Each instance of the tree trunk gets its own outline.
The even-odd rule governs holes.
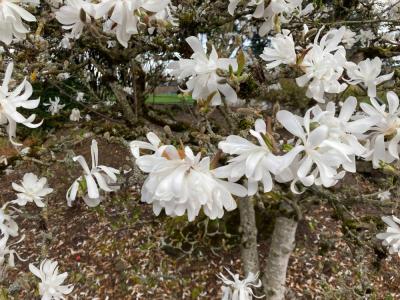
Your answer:
[[[131,63],[131,70],[133,81],[132,79],[134,94],[133,92],[133,97],[134,103],[133,103],[136,117],[137,116],[142,116],[146,111],[145,100],[146,102],[146,72],[142,69],[141,65],[132,60]]]
[[[131,107],[126,95],[126,94],[122,89],[118,83],[114,82],[109,84],[112,90],[116,97],[118,103],[122,109],[122,110],[125,120],[132,124],[137,119],[135,114]]]
[[[259,272],[259,262],[257,244],[257,231],[253,198],[249,197],[250,198],[243,198],[239,200],[240,219],[241,237],[241,257],[246,277],[251,271],[254,275]]]
[[[265,270],[265,274],[263,278],[263,286],[268,300],[281,300],[285,298],[285,286],[288,263],[291,254],[294,248],[295,242],[295,235],[298,223],[297,221],[284,217],[278,217],[276,221],[273,233],[268,257],[266,261]]]

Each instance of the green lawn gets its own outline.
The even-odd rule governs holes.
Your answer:
[[[179,104],[183,103],[192,104],[194,103],[194,100],[189,96],[185,97],[181,95],[173,94],[160,94],[156,95],[151,95],[146,99],[146,103],[151,104]]]

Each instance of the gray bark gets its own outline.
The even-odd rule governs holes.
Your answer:
[[[284,217],[278,217],[274,228],[268,257],[265,266],[265,274],[262,280],[266,296],[268,300],[281,300],[285,298],[285,285],[288,262],[295,245],[295,235],[298,223],[297,221]]]
[[[116,97],[118,103],[122,109],[123,114],[125,118],[128,122],[132,123],[136,120],[136,116],[127,98],[125,93],[122,89],[116,82],[110,84],[110,86],[112,90]]]
[[[257,245],[257,231],[253,198],[249,197],[250,198],[241,198],[239,201],[240,221],[241,237],[241,259],[243,264],[244,270],[246,277],[251,271],[254,275],[259,272],[259,261]]]

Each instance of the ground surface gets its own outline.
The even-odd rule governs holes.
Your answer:
[[[98,208],[87,208],[80,199],[72,208],[66,206],[65,194],[69,186],[80,173],[79,167],[70,160],[75,155],[82,154],[90,161],[90,144],[93,136],[99,141],[100,163],[127,171],[134,167],[128,148],[122,139],[114,138],[114,133],[97,129],[101,125],[90,126],[71,124],[65,128],[54,131],[41,137],[42,141],[26,140],[24,144],[32,146],[33,153],[23,157],[15,157],[16,153],[3,140],[0,146],[0,155],[7,155],[12,168],[0,172],[0,203],[16,199],[10,183],[20,181],[24,173],[29,172],[49,178],[49,184],[55,191],[47,200],[48,207],[44,210],[31,205],[24,208],[17,220],[21,231],[26,237],[15,249],[26,262],[17,261],[15,269],[11,270],[3,281],[1,299],[39,299],[34,292],[37,281],[27,268],[30,261],[36,264],[45,257],[59,261],[61,270],[69,272],[68,282],[75,285],[72,299],[219,299],[221,281],[216,276],[225,267],[240,271],[240,254],[237,235],[238,212],[229,213],[223,221],[210,223],[205,231],[206,221],[200,217],[200,222],[188,226],[185,220],[154,216],[150,206],[140,203],[139,189],[144,177],[134,168],[129,179],[121,180],[122,188],[120,192],[107,196]],[[349,177],[336,189],[333,200],[331,190],[317,196],[304,206],[304,218],[299,225],[296,247],[291,260],[288,277],[289,299],[400,299],[400,283],[399,258],[387,255],[386,251],[374,237],[378,230],[385,229],[379,217],[396,211],[395,202],[399,200],[396,195],[384,203],[377,199],[376,190],[377,178],[387,178],[368,173],[355,177]],[[258,215],[260,248],[262,262],[267,252],[275,212],[267,197],[257,204],[262,212]],[[389,189],[391,183],[384,183]]]

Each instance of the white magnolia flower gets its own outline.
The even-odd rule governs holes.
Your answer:
[[[44,197],[53,192],[53,189],[48,187],[47,183],[47,179],[43,177],[43,178],[39,179],[35,174],[31,173],[26,173],[23,178],[21,185],[19,185],[13,182],[12,185],[13,189],[18,192],[17,195],[17,199],[12,202],[24,207],[28,202],[33,202],[39,207],[45,207],[45,203],[42,201]]]
[[[48,111],[49,112],[53,115],[58,114],[65,106],[64,104],[60,104],[60,100],[61,101],[59,97],[55,97],[54,100],[49,99],[49,103],[45,103],[42,105],[47,106],[49,106]]]
[[[392,199],[391,198],[391,192],[389,191],[385,191],[378,193],[378,195],[377,196],[380,201],[384,201]]]
[[[14,256],[15,256],[21,261],[26,261],[26,259],[22,259],[15,250],[11,249],[11,247],[21,242],[25,237],[26,236],[22,236],[22,238],[16,242],[7,245],[8,240],[7,236],[0,239],[0,268],[4,268],[6,266],[11,267],[15,267],[15,260]]]
[[[91,18],[94,14],[94,8],[93,4],[84,0],[65,0],[66,5],[61,7],[56,13],[56,19],[62,24],[63,24],[62,28],[66,30],[71,30],[69,37],[77,39],[81,36],[83,30],[86,24],[91,22]],[[84,20],[81,19],[83,15]]]
[[[385,233],[380,233],[376,235],[377,238],[383,240],[383,245],[389,247],[389,252],[390,254],[399,253],[400,251],[400,219],[394,216],[386,216],[382,217],[382,219],[388,226],[388,227]]]
[[[178,26],[179,24],[179,19],[173,15],[176,13],[177,7],[173,5],[172,4],[170,0],[168,4],[163,10],[162,10],[154,14],[149,17],[149,21],[154,21],[154,23],[158,23],[161,20],[170,24],[173,26]],[[151,34],[155,33],[156,27],[149,27],[148,29],[148,33]]]
[[[271,47],[265,47],[263,52],[260,56],[262,59],[270,63],[267,64],[267,69],[274,68],[282,64],[291,65],[295,65],[297,58],[295,50],[295,46],[292,35],[291,35],[289,30],[282,30],[282,34],[278,34],[270,39],[271,41]]]
[[[320,34],[323,28],[319,31],[314,40],[314,44],[310,46],[300,65],[305,74],[295,79],[297,83],[301,88],[308,84],[307,92],[307,96],[313,98],[319,102],[325,102],[324,93],[341,93],[348,85],[339,83],[339,80],[343,73],[346,62],[346,52],[343,46],[339,46],[345,32],[345,27],[341,27],[340,29],[331,30],[323,36],[319,42],[318,42]]]
[[[74,122],[78,122],[81,118],[80,110],[76,108],[72,109],[69,119]]]
[[[373,98],[370,99],[371,104],[365,103],[361,103],[360,106],[366,116],[360,116],[360,120],[374,124],[368,136],[369,147],[372,153],[366,158],[372,161],[374,168],[380,168],[380,162],[390,163],[399,159],[400,126],[400,112],[398,96],[393,92],[387,92],[388,111],[386,111],[386,104],[381,105]]]
[[[258,119],[255,124],[255,130],[250,130],[250,134],[257,139],[259,145],[254,144],[246,139],[239,136],[233,135],[229,136],[226,140],[219,143],[219,148],[225,153],[237,156],[229,160],[227,165],[219,168],[215,170],[215,174],[222,178],[227,178],[231,181],[236,182],[245,175],[248,179],[248,195],[254,195],[258,189],[258,182],[263,182],[264,192],[268,192],[272,190],[273,184],[271,173],[276,174],[282,167],[279,158],[272,153],[270,148],[267,144],[265,138],[267,134],[265,122],[261,119]]]
[[[263,16],[265,8],[265,1],[263,0],[247,0],[247,6],[256,6],[255,11],[253,14],[253,16],[259,18]],[[240,1],[241,0],[229,0],[228,11],[232,16],[233,16],[236,9]]]
[[[371,40],[375,39],[376,36],[375,35],[370,29],[366,30],[365,31],[361,29],[359,35],[359,41],[361,42],[362,46],[369,46]]]
[[[150,143],[136,140],[137,141],[132,141],[130,144],[130,148],[133,155],[136,159],[140,157],[140,149],[142,149],[149,150],[153,152],[157,152],[161,145],[161,142],[159,138],[155,133],[151,132],[150,132],[146,134],[146,136]]]
[[[0,125],[7,125],[7,130],[10,140],[14,144],[19,145],[12,140],[16,137],[16,124],[19,123],[31,128],[36,128],[40,126],[42,122],[35,124],[31,123],[35,120],[35,113],[26,118],[16,110],[19,108],[32,109],[38,108],[41,99],[29,100],[33,92],[31,84],[24,79],[22,83],[16,87],[14,91],[9,91],[9,86],[13,69],[13,63],[10,63],[7,67],[2,85],[0,88]]]
[[[85,94],[82,92],[78,92],[76,97],[76,101],[80,102],[84,102],[84,98]]]
[[[158,216],[163,208],[168,216],[181,216],[187,213],[189,221],[193,221],[202,208],[205,214],[211,219],[222,218],[225,210],[229,211],[233,210],[237,207],[236,203],[231,194],[242,197],[246,195],[246,189],[241,185],[221,180],[216,177],[210,167],[210,161],[209,157],[201,159],[200,153],[195,156],[189,146],[182,150],[178,150],[174,147],[170,145],[166,145],[159,147],[159,139],[153,134],[147,134],[151,143],[135,142],[131,143],[131,149],[136,158],[136,163],[141,170],[149,174],[142,188],[142,201],[153,205],[153,211]],[[152,150],[156,153],[139,156],[139,149]]]
[[[110,183],[115,184],[117,180],[116,174],[119,174],[119,171],[111,167],[104,166],[98,164],[98,145],[96,140],[92,140],[91,150],[92,166],[90,170],[84,157],[82,156],[77,156],[72,159],[78,162],[84,170],[84,174],[75,180],[67,192],[66,198],[69,207],[72,205],[72,200],[74,202],[79,191],[83,194],[83,199],[88,206],[93,207],[97,206],[101,200],[100,190],[107,192],[111,192],[117,189],[109,186]]]
[[[357,41],[356,37],[356,33],[347,28],[343,26],[344,27],[342,27],[338,29],[331,29],[329,32],[329,36],[330,34],[333,38],[335,34],[343,34],[342,37],[341,43],[343,44],[346,49],[348,49],[352,48]],[[339,33],[338,31],[343,31]]]
[[[347,28],[346,29],[342,38],[342,42],[344,45],[346,49],[351,49],[357,41],[356,37],[356,33],[351,30]]]
[[[167,9],[171,2],[170,0],[104,0],[95,7],[95,17],[98,18],[109,17],[112,22],[116,24],[115,27],[116,36],[119,43],[125,47],[128,47],[128,43],[132,35],[138,34],[138,25],[140,21],[139,17],[144,15],[148,12],[155,14],[162,12]],[[163,17],[166,15],[158,14],[157,17]]]
[[[265,7],[265,0],[247,0],[247,6],[251,6],[249,7],[255,6],[255,10],[253,14],[253,17],[260,18],[264,15]],[[241,0],[229,0],[228,11],[233,17],[234,14],[236,9],[240,1]]]
[[[309,109],[303,118],[297,117],[288,111],[279,111],[277,114],[277,120],[293,135],[298,138],[296,146],[287,154],[283,160],[283,165],[289,165],[297,159],[298,170],[293,178],[285,176],[289,181],[292,180],[292,192],[299,193],[295,189],[295,185],[296,181],[300,181],[304,186],[319,185],[326,187],[330,187],[334,185],[345,175],[344,171],[338,173],[339,167],[343,165],[351,165],[352,160],[349,156],[354,155],[354,149],[338,140],[329,139],[330,132],[327,125],[320,125],[311,131],[311,113],[312,109]],[[287,173],[287,169],[282,172]]]
[[[128,87],[124,87],[123,90],[129,95],[133,95],[134,92],[132,87],[126,86]]]
[[[187,42],[193,50],[194,52],[190,59],[181,59],[178,61],[172,62],[169,67],[172,69],[172,75],[177,76],[178,80],[183,80],[189,77],[189,81],[186,81],[187,91],[192,93],[193,99],[199,100],[206,99],[212,95],[211,105],[221,105],[221,93],[224,95],[228,103],[234,104],[238,102],[237,94],[233,88],[227,83],[219,83],[224,79],[217,74],[217,70],[229,71],[229,66],[231,66],[235,72],[238,66],[236,60],[233,59],[219,58],[215,48],[213,45],[210,55],[208,56],[201,43],[197,37],[192,36],[186,39]]]
[[[379,76],[381,72],[382,66],[382,62],[379,57],[375,57],[373,60],[367,59],[362,61],[357,65],[352,62],[348,62],[346,67],[347,71],[347,75],[351,78],[347,82],[353,85],[357,84],[362,83],[368,88],[368,97],[376,97],[376,87],[383,82],[391,79],[394,73],[394,72],[385,75]]]
[[[356,97],[348,97],[344,103],[338,116],[336,116],[336,106],[334,102],[329,102],[326,106],[325,110],[322,110],[318,104],[312,108],[313,117],[311,122],[315,122],[321,125],[325,125],[328,129],[328,140],[334,142],[339,142],[349,146],[352,152],[347,152],[347,156],[351,159],[351,163],[347,159],[343,161],[343,168],[347,171],[352,172],[356,172],[355,160],[356,156],[362,156],[366,154],[367,150],[358,140],[358,137],[362,135],[371,128],[373,122],[364,119],[355,121],[351,120],[356,110],[357,102]]]
[[[397,31],[390,31],[392,32],[387,32],[382,35],[381,40],[384,42],[388,42],[394,44],[398,42],[399,38],[399,32]]]
[[[11,203],[9,202],[8,202],[2,206],[0,210],[0,231],[2,235],[2,238],[8,239],[10,237],[14,237],[18,236],[18,226],[14,219],[16,218],[16,216],[13,211],[9,212],[6,211],[7,206]]]
[[[44,259],[40,264],[39,268],[35,267],[33,264],[29,264],[29,270],[42,281],[39,284],[39,293],[42,297],[42,300],[60,300],[65,299],[64,295],[67,295],[71,293],[74,287],[73,285],[62,285],[68,275],[67,271],[66,273],[59,274],[58,266],[58,262],[52,260]]]
[[[259,30],[259,34],[263,36],[267,34],[272,30],[275,29],[277,24],[285,24],[290,22],[293,16],[302,17],[312,12],[314,8],[312,3],[307,4],[303,9],[302,4],[303,0],[271,0],[268,5],[264,10],[263,14],[260,6],[261,2],[264,7],[266,1],[252,0],[253,5],[257,5],[253,16],[257,18],[263,18],[264,22]]]
[[[66,34],[61,41],[59,45],[61,48],[66,49],[71,49],[71,45],[70,38],[72,38],[72,36],[70,35]]]
[[[13,0],[2,0],[0,3],[0,41],[1,41],[8,45],[12,43],[13,37],[21,40],[24,39],[29,30],[22,21],[35,22],[37,18],[20,6],[20,4],[29,1]]]
[[[310,2],[303,10],[302,5],[302,0],[273,0],[269,1],[261,0],[247,0],[247,6],[256,7],[252,16],[255,18],[265,19],[259,31],[259,35],[263,36],[267,34],[276,27],[276,24],[284,24],[290,22],[293,16],[299,17],[304,16],[308,14],[313,11],[313,6]],[[233,15],[240,1],[241,0],[230,0],[228,8],[228,12]],[[268,4],[266,7],[266,2]]]
[[[244,280],[240,280],[239,274],[234,274],[227,269],[226,270],[233,279],[229,279],[221,273],[217,276],[222,280],[224,285],[226,285],[222,287],[222,300],[252,300],[254,296],[254,298],[262,299],[265,296],[258,296],[254,295],[253,288],[257,288],[261,287],[261,282],[258,278],[259,273],[255,274],[250,272]]]
[[[62,81],[65,80],[69,79],[71,76],[69,73],[63,72],[65,73],[60,73],[57,75],[57,79]]]

